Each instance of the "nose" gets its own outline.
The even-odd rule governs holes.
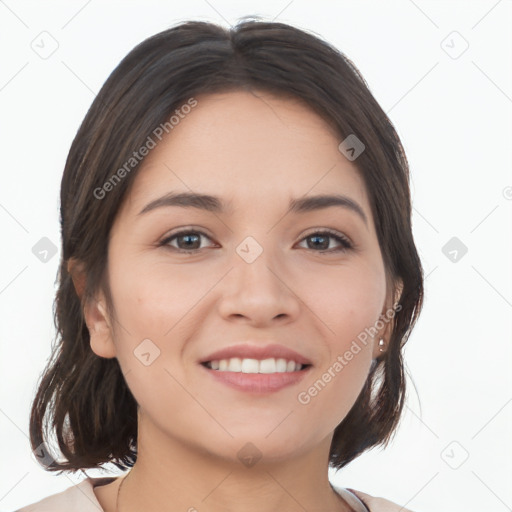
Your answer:
[[[255,259],[236,256],[233,260],[234,267],[223,281],[223,288],[219,304],[219,312],[226,319],[232,321],[236,319],[255,326],[261,327],[275,322],[286,323],[297,319],[300,313],[301,300],[293,290],[293,279],[290,273],[284,266],[279,264],[277,256],[271,254],[271,251],[263,250]]]

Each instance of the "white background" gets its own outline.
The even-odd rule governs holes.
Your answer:
[[[345,53],[362,72],[371,90],[396,127],[410,159],[414,235],[427,277],[425,308],[405,350],[410,392],[403,422],[392,444],[384,450],[374,449],[330,477],[334,483],[395,501],[415,511],[503,511],[512,509],[512,478],[511,221],[512,4],[511,0],[460,1],[404,0],[392,2],[295,0],[254,1],[198,0],[185,2],[69,0],[62,2],[1,1],[0,6],[0,141],[1,147],[0,226],[3,243],[0,255],[0,378],[0,510],[7,512],[67,488],[82,478],[44,473],[31,454],[27,435],[29,410],[37,380],[49,355],[54,333],[52,309],[60,249],[58,209],[60,181],[69,146],[93,98],[116,65],[136,44],[182,20],[193,19],[212,21],[228,26],[244,15],[256,14],[315,32]],[[57,254],[44,264],[31,251],[40,238],[47,237],[58,247]],[[442,247],[455,235],[468,247],[468,252],[455,263],[443,254]],[[47,59],[40,58],[33,47],[59,45]]]

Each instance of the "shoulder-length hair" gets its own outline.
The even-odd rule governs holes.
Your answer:
[[[100,467],[109,462],[121,469],[132,468],[137,456],[137,404],[126,384],[117,359],[100,358],[91,350],[89,333],[84,321],[83,307],[101,289],[105,295],[109,314],[114,311],[106,273],[109,233],[117,213],[140,167],[140,162],[132,162],[128,171],[125,165],[161,126],[169,126],[169,118],[195,95],[236,90],[263,91],[303,101],[335,129],[340,142],[353,133],[366,147],[354,163],[367,188],[387,279],[394,290],[401,281],[400,311],[392,319],[392,331],[387,350],[374,361],[365,384],[351,410],[335,429],[330,449],[329,464],[338,470],[366,450],[379,445],[387,445],[397,428],[405,400],[405,381],[402,350],[421,310],[423,298],[423,269],[412,237],[408,162],[395,128],[371,93],[363,77],[350,60],[331,45],[308,32],[285,24],[247,19],[229,30],[211,23],[194,21],[185,22],[148,38],[129,52],[107,79],[88,111],[71,145],[61,183],[61,217],[62,249],[54,311],[57,339],[46,367],[39,381],[30,416],[30,438],[32,451],[46,452],[42,462],[48,471],[73,471]],[[81,262],[84,279],[82,290],[76,289],[67,264],[73,260]],[[50,434],[55,435],[64,462],[50,454]],[[124,166],[125,172],[117,182],[108,181]],[[108,194],[101,192],[109,182]]]

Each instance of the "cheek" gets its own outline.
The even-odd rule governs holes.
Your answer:
[[[380,265],[362,264],[337,268],[333,267],[331,271],[318,274],[312,279],[309,275],[302,279],[300,295],[317,317],[325,325],[324,329],[331,349],[342,350],[362,333],[368,331],[370,327],[374,326],[382,312],[385,300],[386,286],[384,271]]]
[[[187,315],[194,307],[200,298],[206,294],[218,278],[207,272],[197,275],[197,270],[187,272],[162,264],[150,264],[142,258],[134,258],[130,261],[126,259],[113,268],[110,275],[112,294],[119,322],[125,327],[123,335],[129,332],[134,339],[153,337],[161,343],[170,336],[174,336],[181,326],[187,322]]]
[[[117,316],[114,340],[116,346],[118,359],[129,387],[138,402],[150,407],[152,400],[164,400],[173,403],[180,402],[180,407],[186,407],[187,397],[180,398],[182,391],[176,382],[183,382],[185,369],[181,364],[188,340],[198,327],[197,310],[202,306],[197,302],[208,293],[220,278],[212,272],[198,273],[197,271],[181,272],[171,269],[168,265],[144,263],[135,259],[131,261],[126,259],[112,269],[110,276],[112,294]],[[172,374],[178,380],[173,380]]]
[[[297,397],[298,402],[308,413],[309,421],[314,422],[317,417],[325,418],[325,423],[322,427],[328,432],[335,428],[351,409],[363,387],[369,373],[372,357],[372,329],[381,314],[385,298],[385,278],[383,269],[378,266],[362,265],[359,267],[339,268],[331,273],[316,277],[314,287],[308,286],[308,306],[312,309],[323,326],[324,342],[327,346],[326,357],[311,379],[302,386]]]
[[[172,361],[180,360],[183,343],[172,343],[173,339],[187,339],[187,313],[198,299],[198,291],[186,284],[184,279],[176,274],[170,276],[150,266],[130,265],[126,261],[111,272],[111,284],[112,296],[116,309],[115,341],[118,359],[128,386],[135,399],[143,410],[155,412],[165,410],[169,413],[171,403],[173,409],[186,410],[190,405],[190,398],[178,383],[183,382],[183,374],[180,368],[173,366]],[[163,408],[162,404],[167,404],[167,409]],[[164,413],[162,419],[167,417]]]

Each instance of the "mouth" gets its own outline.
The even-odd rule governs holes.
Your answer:
[[[201,362],[200,366],[204,368],[208,375],[214,382],[226,385],[232,389],[255,395],[264,395],[278,391],[286,387],[296,385],[309,373],[312,364],[303,364],[292,360],[269,358],[261,360],[245,358],[231,358]]]

